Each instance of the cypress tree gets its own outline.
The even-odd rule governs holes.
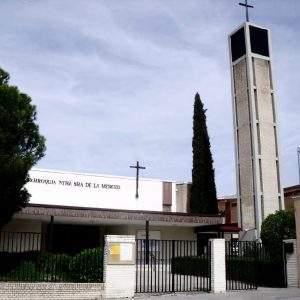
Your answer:
[[[210,142],[206,124],[206,109],[205,109],[198,93],[196,93],[194,105],[193,128],[193,139],[192,143],[193,153],[192,186],[191,188],[190,211],[194,213],[214,214],[218,212],[215,182],[212,156],[210,148]]]

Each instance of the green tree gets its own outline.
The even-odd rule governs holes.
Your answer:
[[[26,206],[29,200],[30,195],[24,186],[28,182],[29,178],[28,173],[31,168],[39,159],[43,157],[45,150],[45,141],[44,137],[40,135],[38,126],[36,123],[36,110],[35,106],[31,104],[31,98],[27,95],[19,91],[17,87],[9,85],[9,74],[0,68],[0,229],[11,220],[12,216]]]
[[[190,211],[194,213],[199,213],[214,214],[218,212],[214,172],[212,154],[211,154],[209,137],[206,124],[206,111],[198,93],[196,93],[194,105],[193,128],[193,139],[192,143],[193,153],[192,184],[191,190]]]
[[[272,255],[277,256],[282,256],[282,241],[285,239],[292,239],[296,237],[295,216],[294,211],[290,210],[284,211],[286,210],[279,210],[272,214],[268,215],[266,219],[262,222],[261,231],[261,239],[264,245]]]

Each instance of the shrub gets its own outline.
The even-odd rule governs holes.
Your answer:
[[[70,263],[70,274],[72,281],[79,282],[102,282],[103,274],[103,248],[95,248],[93,249],[88,249],[84,250],[78,254],[73,257]]]
[[[280,210],[272,214],[271,214],[263,221],[261,229],[261,239],[263,244],[271,255],[274,257],[282,257],[282,240],[287,239],[296,238],[295,223],[295,216],[294,211],[288,211]]]
[[[70,274],[69,276],[70,265],[71,259],[72,257],[66,254],[54,254],[45,252],[40,255],[38,262],[38,266],[40,271],[43,275],[44,276],[43,281],[70,281]]]
[[[41,281],[41,275],[37,268],[35,263],[31,261],[23,261],[18,267],[7,274],[7,280],[18,281],[33,281],[33,282],[37,281]]]
[[[96,248],[94,249],[87,249],[74,256],[72,256],[65,254],[56,254],[36,251],[16,253],[0,252],[0,279],[7,281],[22,281],[69,282],[102,282],[103,274],[103,252],[102,248]]]

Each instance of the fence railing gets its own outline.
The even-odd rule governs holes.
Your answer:
[[[143,293],[183,292],[190,291],[209,291],[211,287],[210,260],[211,251],[210,250],[210,243],[204,248],[199,248],[196,241],[172,240],[147,240],[136,240],[136,293]]]
[[[52,253],[45,250],[44,246],[45,238],[39,233],[0,232],[0,281],[58,282],[103,282],[103,248],[99,248],[85,249],[78,253],[73,255],[66,253]]]
[[[241,241],[226,241],[226,267],[227,289],[232,290],[251,289],[255,289],[259,286],[270,287],[286,287],[285,270],[285,260],[284,253],[280,256],[272,256],[262,243]]]

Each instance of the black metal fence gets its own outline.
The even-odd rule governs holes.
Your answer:
[[[14,281],[47,282],[103,282],[103,248],[86,249],[76,254],[72,255],[65,253],[52,253],[44,249],[45,241],[45,237],[39,233],[19,232],[0,232],[0,281]]]
[[[286,283],[285,260],[284,253],[278,257],[272,256],[262,244],[257,242],[230,241],[226,243],[226,286],[228,290],[234,290],[255,289],[259,286],[266,287],[286,287]]]
[[[136,240],[136,293],[155,293],[176,292],[199,291],[209,291],[211,288],[210,264],[211,250],[210,243],[206,246],[201,248],[197,245],[197,241],[169,240],[144,240]]]

